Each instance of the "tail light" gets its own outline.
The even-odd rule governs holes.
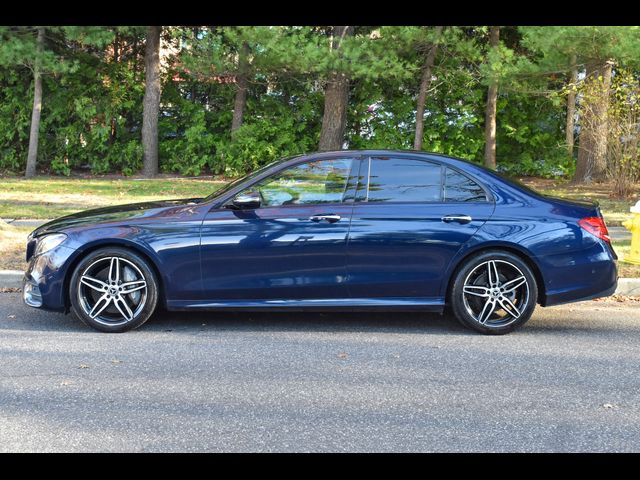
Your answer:
[[[583,229],[597,237],[609,243],[611,242],[608,230],[605,223],[604,219],[601,217],[588,217],[582,219],[578,221],[579,226]]]

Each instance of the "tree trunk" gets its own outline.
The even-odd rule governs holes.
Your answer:
[[[495,170],[496,166],[496,110],[498,87],[498,82],[494,78],[489,85],[487,99],[485,117],[485,166]],[[490,40],[489,44],[491,49],[497,48],[499,44],[499,39],[500,27],[493,25],[490,29]]]
[[[243,42],[239,55],[238,64],[238,71],[236,87],[237,87],[235,97],[231,131],[232,136],[242,125],[246,103],[248,83],[248,63],[249,47],[247,43]]]
[[[434,65],[438,47],[438,41],[444,27],[442,26],[436,26],[435,35],[435,40],[428,51],[423,68],[423,70],[417,102],[416,117],[416,129],[414,141],[414,150],[422,150],[424,132],[424,116],[427,93],[431,83],[433,65]]]
[[[113,52],[113,60],[116,64],[119,60],[119,40],[118,29],[116,26],[114,30]]]
[[[587,64],[585,81],[596,81],[597,89],[591,97],[581,100],[589,103],[582,111],[580,123],[581,127],[577,162],[573,183],[591,182],[593,180],[603,180],[606,175],[607,160],[608,108],[613,62],[608,61],[603,64],[596,65],[591,63]]]
[[[570,88],[567,98],[567,107],[566,130],[566,144],[568,156],[573,158],[574,142],[574,130],[576,99],[575,87],[577,80],[577,75],[576,56],[574,53],[571,57]]]
[[[341,149],[344,139],[346,127],[347,110],[349,95],[349,81],[346,75],[340,72],[331,72],[325,88],[325,97],[323,117],[319,145],[319,150],[323,151],[330,150],[337,150]],[[343,39],[347,36],[353,34],[353,26],[333,26],[333,37],[331,43],[331,50],[337,52],[340,48]]]
[[[160,97],[161,92],[160,71],[160,60],[159,55],[161,26],[149,26],[146,37],[145,60],[145,93],[143,103],[143,116],[142,137],[143,149],[144,153],[143,160],[143,175],[146,177],[154,177],[158,172],[158,124]]]
[[[35,176],[37,159],[39,134],[42,104],[42,76],[40,66],[41,59],[40,58],[44,48],[44,43],[45,31],[44,27],[38,27],[37,42],[37,57],[34,63],[34,94],[31,123],[28,152],[25,177],[29,178]]]

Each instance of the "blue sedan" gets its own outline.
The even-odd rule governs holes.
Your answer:
[[[503,334],[522,326],[531,316],[534,308],[610,295],[615,291],[617,282],[616,258],[598,205],[587,202],[572,202],[541,195],[480,166],[444,155],[407,151],[370,150],[325,152],[288,158],[262,168],[207,197],[126,205],[97,209],[62,217],[37,228],[29,235],[23,293],[27,306],[73,313],[88,325],[104,332],[123,332],[143,325],[160,304],[168,310],[196,311],[212,309],[321,310],[408,309],[442,312],[447,306],[463,325],[486,334]]]

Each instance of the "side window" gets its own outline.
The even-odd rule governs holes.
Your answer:
[[[371,202],[440,202],[442,198],[441,192],[442,188],[441,166],[431,162],[398,158],[379,159],[371,158],[369,166],[369,186],[366,201]]]
[[[355,161],[350,158],[313,161],[296,165],[265,179],[258,184],[253,186],[251,190],[260,192],[262,200],[262,206],[278,206],[292,204],[296,205],[330,203],[340,203],[344,201],[347,190],[347,185],[351,169]]]
[[[481,202],[488,201],[485,191],[480,186],[465,175],[446,167],[444,191],[445,201],[452,202]]]

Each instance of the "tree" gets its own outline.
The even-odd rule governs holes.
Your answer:
[[[147,177],[152,177],[158,174],[158,122],[161,90],[160,69],[160,40],[161,26],[149,26],[147,31],[145,53],[145,91],[143,103],[143,119],[142,132],[143,156],[143,175]]]
[[[36,168],[40,122],[42,103],[42,88],[41,57],[44,49],[45,29],[43,26],[39,26],[37,36],[37,55],[34,64],[33,72],[34,82],[34,96],[29,141],[29,145],[25,175],[28,178],[35,176],[36,172]]]
[[[576,166],[575,179],[581,181],[602,180],[606,177],[607,165],[608,131],[608,113],[613,61],[608,61],[603,65],[591,62],[586,65],[584,85],[580,109],[581,123],[582,128]]]
[[[638,147],[640,136],[640,82],[634,72],[618,67],[615,76],[611,82],[609,99],[607,111],[607,131],[609,138],[607,146],[607,164],[608,176],[613,180],[614,192],[617,196],[624,198],[629,197],[634,189],[634,182],[637,182],[640,175],[640,161]]]
[[[576,100],[575,86],[577,82],[578,73],[577,68],[577,58],[575,53],[571,55],[570,64],[569,89],[567,96],[567,107],[565,133],[565,138],[568,156],[572,158],[574,149],[575,140],[574,136],[575,124]]]
[[[488,88],[485,115],[485,147],[484,162],[485,166],[492,169],[496,169],[496,110],[498,90],[498,79],[492,78]],[[489,32],[489,45],[491,50],[495,50],[499,47],[500,26],[491,26]]]
[[[444,26],[436,26],[433,39],[430,43],[425,57],[416,108],[416,128],[414,140],[414,150],[421,150],[422,148],[424,133],[424,117],[427,94],[431,85],[432,75],[432,71],[438,49],[438,45]]]
[[[240,128],[243,122],[244,112],[246,105],[249,69],[249,62],[248,58],[249,54],[249,44],[245,41],[243,41],[238,56],[238,71],[236,83],[237,87],[235,98],[231,130],[232,135]]]
[[[640,52],[640,28],[627,26],[562,26],[560,27],[520,27],[526,46],[539,55],[538,66],[541,71],[565,73],[571,74],[574,64],[583,77],[583,81],[577,81],[578,85],[568,89],[566,140],[570,144],[571,112],[572,101],[571,94],[577,89],[579,93],[583,85],[589,91],[589,95],[578,94],[579,127],[578,152],[573,182],[580,183],[604,179],[606,175],[607,137],[606,105],[612,78],[612,62],[623,65],[638,65],[637,59]]]
[[[30,116],[27,159],[22,165],[26,164],[25,176],[33,176],[36,172],[36,163],[41,154],[41,145],[40,132],[44,129],[42,111],[45,103],[46,82],[55,77],[53,85],[57,94],[58,82],[78,70],[80,63],[76,57],[76,49],[102,48],[111,38],[111,34],[102,27],[81,26],[77,27],[0,27],[0,66],[13,70],[13,78],[19,77],[28,71],[32,81],[34,94]],[[10,160],[15,157],[16,150],[10,148],[7,156]],[[19,132],[18,137],[24,136]],[[17,151],[24,151],[21,147]]]
[[[337,150],[341,148],[344,141],[349,95],[349,79],[345,73],[338,70],[331,72],[325,86],[325,91],[323,117],[318,150]],[[336,55],[340,55],[341,47],[345,38],[353,34],[354,26],[333,26],[332,31],[330,45],[330,50]]]

